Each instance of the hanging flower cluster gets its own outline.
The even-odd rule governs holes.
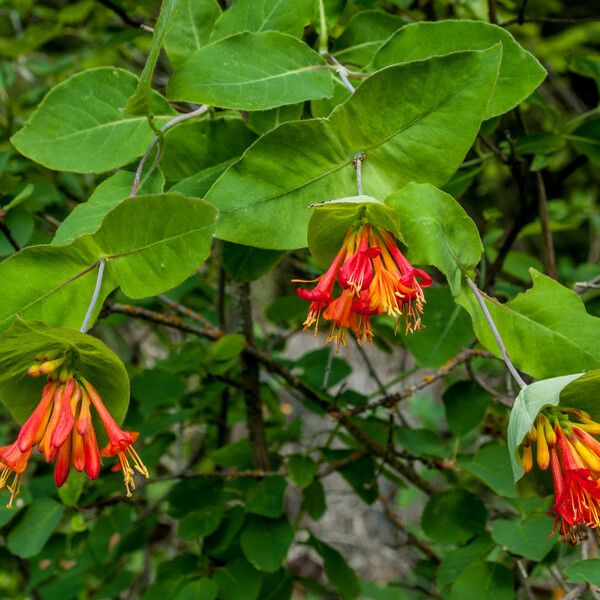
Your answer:
[[[335,341],[338,348],[347,345],[347,332],[351,329],[359,343],[372,340],[373,335],[370,320],[371,315],[385,314],[397,318],[396,325],[404,318],[407,333],[422,329],[421,316],[425,300],[422,288],[431,286],[432,278],[424,271],[413,267],[399,249],[392,234],[368,223],[364,223],[346,233],[341,247],[327,271],[314,281],[293,280],[300,283],[318,282],[314,289],[297,288],[297,294],[302,298],[311,302],[304,325],[305,329],[313,328],[317,334],[321,316],[332,325],[326,342]],[[338,297],[333,297],[336,280],[342,290]]]
[[[540,469],[545,470],[551,468],[554,487],[554,502],[551,512],[555,518],[555,531],[559,526],[563,540],[575,544],[585,536],[584,526],[596,529],[600,528],[600,442],[592,436],[600,434],[600,424],[592,420],[589,414],[579,409],[565,408],[546,409],[538,415],[535,423],[523,442],[521,453],[523,468],[527,474],[533,467],[534,457],[532,444],[535,444],[535,458]]]
[[[112,470],[122,470],[127,496],[135,489],[134,469],[148,479],[148,471],[133,446],[139,434],[122,430],[114,420],[91,383],[69,369],[65,356],[49,360],[45,358],[38,361],[28,370],[28,375],[35,377],[47,376],[48,382],[43,389],[40,402],[22,426],[14,443],[0,448],[0,489],[6,486],[11,495],[8,507],[12,506],[14,500],[19,493],[26,467],[35,446],[43,454],[47,462],[55,462],[54,479],[57,487],[64,485],[72,465],[77,472],[85,471],[90,479],[97,479],[101,465],[101,456],[118,458]],[[91,413],[92,405],[108,437],[108,443],[101,451],[98,446]]]

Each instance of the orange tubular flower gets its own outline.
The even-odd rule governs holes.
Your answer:
[[[537,418],[534,426],[524,441],[522,451],[522,461],[526,472],[533,467],[531,444],[536,443],[536,460],[539,467],[544,470],[550,465],[554,487],[554,503],[550,512],[555,518],[554,531],[559,530],[563,540],[574,544],[585,538],[585,527],[596,529],[600,528],[600,443],[587,432],[582,429],[582,424],[597,425],[583,410],[552,408],[543,410]]]
[[[326,273],[317,279],[317,284],[313,290],[298,288],[297,292],[300,297],[311,302],[307,318],[304,323],[304,329],[315,327],[316,335],[321,316],[332,324],[326,342],[334,341],[338,347],[347,345],[347,331],[351,330],[359,343],[372,340],[373,336],[370,319],[372,315],[386,314],[396,318],[396,325],[404,317],[407,333],[422,329],[421,316],[425,299],[422,289],[431,285],[432,278],[422,270],[413,268],[397,246],[392,234],[364,222],[360,227],[347,231],[342,246]],[[334,290],[336,278],[342,290],[338,297],[334,299]]]
[[[101,455],[91,417],[90,406],[93,405],[110,441],[101,454],[105,456],[118,456],[117,468],[123,470],[127,497],[135,489],[134,472],[127,457],[132,457],[134,469],[146,477],[150,475],[132,446],[139,434],[121,430],[108,411],[95,388],[87,381],[69,370],[66,357],[49,360],[43,357],[27,371],[31,377],[48,376],[48,383],[43,389],[40,401],[20,430],[16,440],[13,444],[0,448],[0,488],[7,487],[11,495],[8,507],[12,506],[19,492],[27,464],[35,446],[45,457],[47,462],[55,461],[54,480],[58,488],[64,484],[69,474],[71,465],[79,472],[85,470],[91,480],[98,476],[101,466]],[[11,474],[15,474],[12,482],[7,484]]]

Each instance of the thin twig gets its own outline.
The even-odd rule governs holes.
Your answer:
[[[337,67],[337,72],[344,85],[351,93],[355,93],[355,88],[348,78],[348,73],[346,69],[334,56],[329,53],[326,53],[326,57],[331,63]]]
[[[188,307],[174,300],[163,294],[160,294],[156,296],[159,301],[165,304],[183,316],[187,317],[194,321],[199,323],[207,329],[215,329],[214,325],[202,315],[194,311]]]
[[[496,0],[488,0],[488,14],[489,22],[493,24],[497,24],[497,5]]]
[[[504,343],[488,309],[482,293],[470,277],[467,276],[467,282],[475,295],[498,346],[501,352],[504,361],[509,371],[522,390],[528,386],[522,378],[514,366],[507,353]]]
[[[557,270],[552,231],[550,225],[550,221],[547,195],[543,177],[540,171],[536,171],[535,175],[540,219],[544,249],[544,256],[547,275],[556,280],[558,276]]]
[[[125,10],[115,2],[111,0],[97,0],[98,3],[101,4],[113,12],[120,17],[122,21],[126,24],[136,28],[144,28],[144,24],[141,22],[129,16]]]
[[[160,133],[156,135],[148,147],[137,167],[131,192],[129,197],[135,197],[138,191],[144,166],[148,158],[156,146],[162,139],[164,133],[176,125],[193,118],[200,116],[208,111],[209,107],[206,105],[201,105],[195,110],[185,114],[181,114],[168,121],[160,130]]]
[[[536,18],[518,17],[499,24],[501,27],[505,27],[517,24],[521,25],[525,23],[533,23],[542,24],[546,23],[563,24],[575,24],[589,22],[595,22],[600,21],[600,17],[589,16],[591,17],[575,17],[571,18],[555,17],[542,17]]]
[[[319,36],[319,53],[323,55],[327,54],[328,50],[328,29],[326,15],[325,11],[324,0],[318,0],[319,12],[320,29]]]
[[[21,250],[21,246],[17,241],[8,225],[4,221],[4,220],[0,218],[0,230],[6,238],[7,240],[14,249],[17,252]]]
[[[85,317],[80,329],[80,333],[86,333],[88,329],[96,304],[98,300],[101,289],[106,260],[104,257],[98,263],[98,272],[95,286]]]

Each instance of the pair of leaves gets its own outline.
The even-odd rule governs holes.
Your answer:
[[[5,292],[0,299],[0,329],[6,328],[17,314],[25,318],[43,319],[48,324],[79,328],[96,283],[96,267],[100,259],[106,259],[106,268],[96,312],[108,294],[118,286],[131,298],[140,298],[154,295],[177,285],[190,276],[209,254],[216,215],[214,207],[200,200],[172,193],[126,199],[106,215],[97,231],[78,237],[69,246],[41,245],[28,247],[0,264],[0,276]]]

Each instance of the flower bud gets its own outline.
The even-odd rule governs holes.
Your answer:
[[[537,453],[536,457],[538,466],[543,470],[547,469],[550,462],[550,458],[547,441],[544,432],[544,422],[545,418],[543,415],[539,415],[537,419],[537,423],[536,427],[537,431],[537,441],[536,445]]]
[[[533,460],[532,449],[530,444],[525,443],[522,448],[522,465],[525,473],[529,473],[533,466]]]

